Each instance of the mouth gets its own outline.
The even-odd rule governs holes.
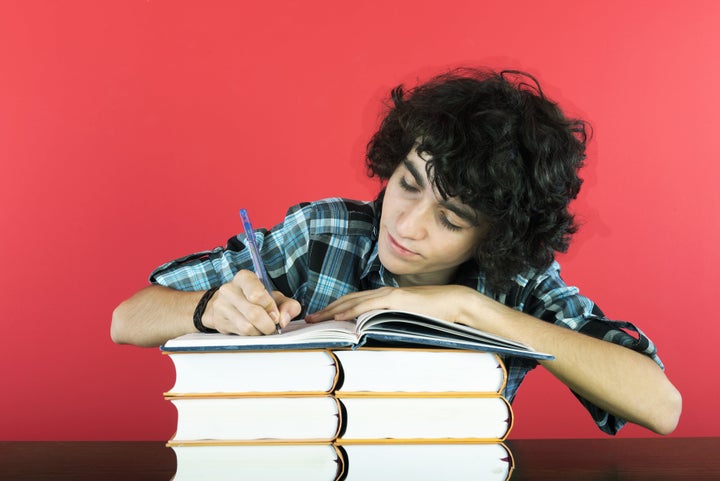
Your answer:
[[[409,257],[420,256],[420,254],[407,248],[400,243],[389,233],[387,235],[389,245],[396,254],[403,257]]]

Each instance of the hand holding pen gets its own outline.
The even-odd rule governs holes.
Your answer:
[[[248,243],[248,247],[250,252],[255,272],[258,277],[269,294],[272,295],[273,289],[268,276],[257,245],[253,228],[246,210],[242,208],[239,212]],[[279,323],[279,319],[276,319],[276,334],[282,334],[281,328]]]
[[[240,214],[248,241],[248,251],[253,259],[253,268],[239,270],[232,280],[222,285],[214,296],[209,301],[203,322],[206,327],[215,329],[223,333],[231,333],[241,335],[263,335],[277,333],[302,311],[298,301],[285,296],[280,292],[273,289],[260,256],[253,229],[247,218],[247,211]]]

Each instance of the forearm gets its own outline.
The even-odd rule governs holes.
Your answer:
[[[132,344],[145,347],[158,346],[170,339],[187,333],[196,332],[192,319],[195,308],[203,292],[184,292],[157,285],[152,285],[141,290],[118,306],[112,314],[111,335],[114,342],[121,344]]]
[[[674,430],[681,412],[681,396],[655,362],[646,356],[627,348],[582,334],[541,320],[486,299],[480,299],[477,303],[466,304],[463,315],[466,323],[531,346],[537,350],[554,354],[555,360],[541,362],[552,374],[578,394],[599,407],[619,417],[643,426],[657,433],[666,434]],[[471,314],[473,304],[477,310]]]
[[[630,349],[601,340],[549,323],[515,310],[485,296],[471,288],[456,286],[421,286],[397,289],[385,288],[350,294],[337,300],[324,309],[305,318],[314,322],[330,319],[347,320],[369,310],[388,308],[411,310],[460,323],[528,345],[540,351],[554,355],[556,359],[542,363],[550,372],[581,396],[610,413],[659,433],[669,433],[674,429],[681,411],[681,397],[657,364],[649,358]]]

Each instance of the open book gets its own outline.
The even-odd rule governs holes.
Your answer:
[[[535,351],[531,347],[463,325],[407,311],[393,310],[374,310],[363,314],[353,321],[328,321],[311,324],[301,320],[291,322],[281,333],[263,336],[241,336],[197,333],[184,335],[169,341],[161,347],[163,351],[234,350],[308,349],[371,346],[425,346],[482,351],[539,359],[553,359],[552,355]]]

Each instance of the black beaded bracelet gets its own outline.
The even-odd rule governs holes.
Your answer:
[[[201,298],[198,303],[195,309],[193,317],[193,322],[195,327],[199,332],[206,333],[217,333],[218,331],[214,329],[206,327],[202,322],[202,317],[206,309],[208,303],[210,299],[215,293],[219,289],[219,285],[206,291]]]

